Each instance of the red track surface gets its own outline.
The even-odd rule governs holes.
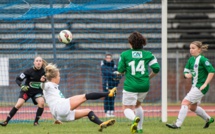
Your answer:
[[[37,108],[38,107],[27,107],[23,106],[17,113],[13,118],[13,119],[20,120],[24,120],[28,119],[32,120],[34,119]],[[144,116],[147,117],[161,117],[161,108],[158,106],[144,106]],[[78,109],[83,109],[88,108],[92,109],[99,117],[105,117],[105,115],[103,111],[103,106],[83,106]],[[168,106],[168,116],[177,116],[180,108],[180,106]],[[0,107],[0,120],[5,120],[5,119],[12,107]],[[211,116],[215,116],[215,106],[202,106],[202,108],[206,110],[207,113]],[[42,116],[43,119],[51,119],[52,117],[52,115],[50,113],[49,108],[46,107]],[[117,106],[119,107],[115,107],[115,115],[118,117],[124,117],[121,107]],[[196,114],[190,111],[188,112],[188,116],[196,116]]]

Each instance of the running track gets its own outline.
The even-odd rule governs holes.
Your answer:
[[[29,107],[23,106],[17,113],[13,118],[14,119],[19,120],[34,119],[37,108],[38,107],[32,106],[27,106]],[[147,117],[161,117],[161,110],[160,106],[144,106],[144,116]],[[99,117],[105,117],[105,115],[103,111],[103,106],[82,106],[78,109],[84,109],[89,108],[93,110]],[[177,116],[180,108],[180,106],[168,106],[168,116]],[[12,107],[0,107],[0,120],[5,120],[5,119]],[[215,105],[213,106],[202,106],[202,108],[206,110],[207,113],[211,116],[215,116]],[[41,118],[46,119],[52,119],[52,117],[51,115],[48,107],[46,107],[43,114]],[[118,117],[124,117],[121,107],[117,106],[116,108],[115,106],[115,115]],[[190,111],[188,112],[188,116],[196,116],[196,114]]]

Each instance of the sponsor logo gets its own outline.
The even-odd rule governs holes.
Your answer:
[[[132,58],[142,58],[142,52],[140,51],[132,51]]]

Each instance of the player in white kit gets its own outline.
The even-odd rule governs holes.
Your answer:
[[[46,66],[45,71],[45,76],[47,81],[45,83],[41,84],[46,102],[48,105],[50,109],[51,113],[55,119],[55,124],[61,124],[62,122],[66,122],[76,120],[86,116],[88,116],[89,120],[99,125],[99,131],[102,131],[104,127],[105,128],[114,124],[115,120],[114,119],[110,119],[110,120],[104,122],[99,119],[94,113],[91,109],[75,109],[78,107],[87,100],[93,100],[108,96],[113,98],[115,94],[117,89],[115,88],[114,88],[108,92],[100,92],[102,93],[96,92],[79,95],[76,95],[69,98],[65,98],[62,93],[58,88],[58,85],[60,81],[60,74],[59,69],[55,66],[57,65],[50,64]]]

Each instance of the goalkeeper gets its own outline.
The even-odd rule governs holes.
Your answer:
[[[45,78],[43,77],[44,73],[45,75],[44,68],[46,65],[46,61],[41,58],[43,57],[37,56],[34,59],[34,66],[30,68],[27,69],[16,78],[16,82],[21,88],[20,95],[19,93],[19,98],[17,102],[13,108],[12,108],[4,122],[0,123],[1,126],[7,126],[7,125],[12,118],[16,113],[23,105],[29,98],[31,98],[34,104],[38,106],[37,113],[36,111],[36,116],[34,122],[34,126],[38,126],[38,122],[44,110],[44,100],[42,91],[40,87],[40,83],[45,81]],[[24,84],[22,84],[24,80],[25,80]]]
[[[55,119],[55,124],[61,124],[61,122],[66,122],[76,120],[87,116],[91,122],[95,123],[95,124],[99,125],[99,131],[102,131],[104,127],[105,128],[114,124],[115,120],[113,119],[103,122],[96,116],[92,110],[88,109],[77,109],[81,104],[88,100],[93,100],[108,96],[113,98],[116,92],[116,88],[114,88],[108,92],[96,93],[98,92],[93,93],[89,93],[80,95],[76,95],[69,98],[64,98],[63,94],[62,93],[58,88],[58,84],[60,83],[60,74],[59,69],[55,66],[57,65],[50,64],[48,65],[47,65],[45,69],[47,82],[41,84],[46,102],[48,105],[51,112],[51,113]]]

